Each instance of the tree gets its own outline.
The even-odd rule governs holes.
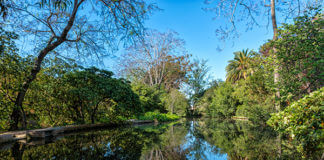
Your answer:
[[[110,118],[107,115],[115,116],[120,115],[128,117],[132,114],[136,114],[141,113],[141,108],[138,96],[131,90],[131,86],[123,79],[118,79],[112,78],[113,73],[109,71],[103,70],[98,69],[94,67],[90,67],[79,71],[78,70],[65,74],[61,82],[65,89],[61,91],[57,98],[61,101],[63,106],[66,106],[66,111],[70,114],[67,116],[72,117],[73,122],[79,122],[83,123],[88,122],[94,123],[100,119]]]
[[[273,84],[272,79],[267,79],[266,73],[265,75],[266,70],[261,67],[259,69],[255,70],[255,72],[246,79],[243,79],[236,82],[234,92],[231,94],[239,100],[240,104],[237,108],[236,112],[236,116],[241,116],[246,117],[252,122],[264,126],[267,124],[265,123],[270,117],[270,113],[275,112],[273,105],[275,102],[272,89],[269,85],[269,83]]]
[[[7,5],[8,10],[12,11],[7,17],[7,24],[8,28],[17,31],[18,34],[28,38],[32,38],[36,41],[27,41],[30,46],[35,46],[31,51],[38,52],[32,68],[22,84],[19,92],[15,100],[15,105],[12,112],[11,117],[12,122],[11,126],[11,130],[17,129],[19,121],[24,128],[27,121],[23,118],[24,111],[22,113],[23,103],[27,91],[41,69],[42,63],[45,57],[52,53],[56,54],[52,56],[62,55],[60,56],[77,57],[84,55],[94,57],[100,57],[109,54],[109,51],[116,49],[116,42],[121,38],[129,40],[142,34],[143,30],[143,21],[155,6],[148,4],[142,0],[129,0],[115,1],[101,0],[97,1],[91,0],[75,0],[53,1],[55,2],[43,0],[41,1],[20,1]],[[60,2],[64,2],[63,7]]]
[[[276,46],[278,63],[281,67],[278,72],[283,75],[280,79],[281,90],[281,94],[286,96],[281,99],[287,102],[298,99],[307,94],[324,86],[323,75],[324,71],[323,62],[324,51],[323,40],[324,35],[322,27],[324,22],[321,8],[310,8],[305,14],[305,15],[295,18],[293,24],[284,24],[278,31],[278,40],[270,42],[272,46]]]
[[[235,58],[234,56],[234,60],[231,60],[227,62],[229,63],[226,67],[226,73],[227,71],[226,77],[226,81],[231,82],[235,82],[241,79],[245,79],[250,75],[253,73],[252,63],[252,59],[251,57],[253,56],[254,52],[247,49],[238,52],[234,52]]]
[[[155,86],[150,86],[146,84],[139,82],[133,82],[132,85],[132,89],[139,97],[140,101],[140,105],[142,109],[142,113],[153,111],[166,112],[166,110],[163,103],[161,98],[164,93],[165,95],[165,91],[163,89],[159,89]]]
[[[5,128],[9,125],[6,123],[10,118],[10,113],[14,105],[16,95],[19,90],[21,84],[26,73],[30,68],[30,64],[31,60],[30,57],[23,58],[17,54],[18,50],[16,46],[15,41],[19,36],[13,32],[9,32],[4,30],[0,27],[0,75],[1,73],[0,82],[0,118],[1,123],[0,126],[0,130]]]
[[[279,20],[285,21],[301,15],[308,6],[316,6],[321,5],[322,2],[317,0],[309,1],[289,1],[261,0],[221,0],[217,1],[213,0],[205,0],[205,4],[213,7],[205,7],[204,10],[208,12],[212,12],[216,15],[215,19],[222,17],[229,23],[223,23],[218,26],[216,30],[217,36],[223,40],[227,38],[238,38],[240,35],[240,31],[247,31],[251,30],[255,27],[269,27],[270,23],[273,30],[274,38],[277,36],[277,16],[281,17]]]
[[[238,99],[233,95],[234,89],[234,88],[231,83],[224,82],[219,84],[219,88],[218,86],[214,91],[214,96],[212,100],[212,102],[209,106],[209,109],[207,109],[211,112],[209,114],[213,117],[220,117],[229,118],[232,116],[234,116],[237,109],[237,106],[241,104],[240,103]]]
[[[276,40],[278,35],[277,19],[276,12],[279,11],[279,16],[286,20],[297,16],[302,13],[302,11],[306,9],[307,6],[312,5],[316,6],[321,4],[321,1],[316,0],[311,2],[305,1],[290,1],[288,2],[284,1],[280,1],[276,4],[276,0],[253,0],[224,0],[216,2],[216,7],[212,8],[207,8],[204,10],[215,12],[219,16],[223,16],[229,19],[230,25],[221,26],[215,31],[222,40],[229,37],[236,38],[239,36],[238,28],[236,27],[238,23],[243,22],[246,30],[251,30],[255,26],[268,26],[271,18],[271,22],[273,31],[273,40]],[[274,68],[274,82],[276,86],[276,98],[279,99],[280,95],[278,84],[279,80],[278,68]],[[205,0],[205,4],[210,4],[214,1],[209,0]],[[272,49],[275,57],[276,55],[276,50],[275,45]],[[279,111],[280,109],[280,105],[276,103],[276,110]],[[262,23],[264,19],[268,20],[266,24]]]
[[[7,0],[0,0],[0,17],[1,15],[3,19],[7,16],[8,12],[7,5]]]
[[[189,73],[188,78],[188,82],[187,82],[189,89],[188,87],[188,92],[190,97],[191,105],[193,105],[194,108],[195,106],[197,101],[203,96],[205,89],[205,88],[208,83],[208,76],[209,68],[207,65],[207,60],[203,60],[195,59],[192,67],[190,72]]]
[[[200,98],[196,104],[197,105],[199,110],[198,112],[203,114],[208,115],[211,111],[208,110],[211,108],[207,107],[212,103],[212,99],[213,99],[215,95],[214,90],[216,90],[223,81],[220,79],[216,80],[213,80],[213,81],[209,83],[207,90],[206,88],[205,90],[202,97]]]
[[[182,93],[177,89],[171,89],[169,93],[167,93],[162,97],[162,101],[164,102],[165,107],[169,113],[174,114],[181,116],[185,116],[186,114],[186,110],[187,110],[189,106],[189,102],[185,95]]]
[[[157,31],[151,30],[145,35],[144,40],[130,47],[127,51],[123,56],[124,57],[121,61],[121,72],[125,74],[123,75],[132,79],[141,81],[146,84],[150,86],[157,85],[160,89],[163,85],[168,91],[171,88],[179,88],[180,84],[186,79],[186,74],[190,68],[189,59],[188,61],[189,56],[183,48],[184,42],[183,40],[178,38],[176,32],[170,31],[163,33]]]
[[[27,124],[27,128],[32,128],[56,126],[69,124],[74,123],[71,118],[71,114],[68,109],[67,103],[63,103],[68,95],[62,95],[62,93],[66,93],[71,88],[67,87],[68,83],[63,84],[63,81],[66,74],[70,73],[75,72],[80,69],[81,66],[77,65],[74,60],[62,59],[57,57],[53,58],[48,58],[44,60],[42,70],[38,74],[36,79],[31,85],[25,97],[24,102],[24,109],[26,113]],[[28,62],[32,63],[32,59]]]

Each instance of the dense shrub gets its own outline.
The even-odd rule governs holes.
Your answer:
[[[65,74],[62,80],[63,87],[64,89],[58,97],[57,96],[58,100],[62,100],[62,104],[66,107],[66,112],[69,112],[71,117],[73,121],[84,123],[95,123],[98,119],[106,117],[115,117],[119,115],[129,117],[133,114],[137,114],[141,113],[141,110],[139,101],[139,97],[132,91],[129,83],[123,79],[117,79],[112,77],[113,73],[109,71],[97,69],[96,67],[86,68],[87,69],[78,70]]]
[[[226,82],[227,83],[221,83],[214,91],[214,97],[212,98],[212,102],[208,109],[209,111],[209,115],[213,117],[225,117],[229,118],[232,116],[234,116],[237,109],[237,107],[239,104],[239,102],[237,98],[233,95],[234,89],[234,88],[231,84]]]
[[[208,113],[211,113],[210,109],[212,108],[210,107],[209,107],[212,102],[212,100],[215,95],[214,90],[218,87],[220,83],[224,83],[223,82],[222,80],[215,80],[211,82],[210,83],[210,87],[205,90],[203,95],[196,104],[197,109],[199,113],[204,116],[212,116]]]
[[[156,121],[163,122],[170,121],[179,119],[180,117],[174,114],[166,113],[168,114],[156,112],[146,112],[143,116],[139,116],[139,119],[142,120],[158,120]]]
[[[147,85],[143,83],[139,82],[133,82],[131,86],[134,93],[135,93],[139,96],[140,102],[140,104],[142,108],[143,113],[157,110],[161,112],[166,112],[166,110],[162,101],[161,98],[162,95],[165,94],[165,91],[161,89],[157,89],[156,87]]]
[[[266,121],[270,118],[270,113],[274,112],[274,98],[273,93],[267,84],[267,80],[264,75],[264,70],[258,69],[251,75],[247,79],[238,81],[237,85],[235,87],[233,94],[239,101],[240,105],[237,107],[236,116],[241,116],[248,117],[250,121],[251,121],[265,125]]]
[[[267,123],[279,132],[288,135],[298,146],[298,151],[302,152],[305,157],[309,156],[317,150],[323,150],[324,140],[324,86],[320,90],[316,91],[293,103],[284,110],[278,113],[273,114]]]
[[[162,95],[161,99],[165,107],[165,109],[169,112],[167,113],[175,114],[179,116],[185,116],[187,108],[189,108],[189,102],[185,95],[177,89],[171,89],[169,92]]]

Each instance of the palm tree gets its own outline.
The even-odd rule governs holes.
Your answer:
[[[227,74],[226,75],[226,81],[235,83],[237,81],[241,79],[246,79],[249,75],[253,73],[253,69],[251,65],[252,55],[255,52],[253,51],[249,51],[248,49],[240,51],[234,53],[235,56],[233,60],[228,61],[229,64],[227,65],[226,70]]]

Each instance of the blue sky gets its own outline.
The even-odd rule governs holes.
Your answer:
[[[186,43],[185,47],[189,54],[193,54],[193,58],[198,58],[208,60],[208,64],[210,67],[210,74],[213,79],[223,79],[224,81],[226,75],[225,68],[229,60],[233,59],[233,52],[242,50],[243,49],[251,49],[258,51],[259,47],[270,39],[272,38],[272,31],[271,24],[269,28],[263,27],[260,28],[256,27],[252,30],[245,32],[245,23],[246,19],[243,19],[243,23],[237,25],[236,27],[240,30],[241,36],[238,38],[233,40],[229,39],[224,42],[220,41],[216,36],[215,31],[219,26],[229,22],[223,18],[213,19],[216,16],[212,13],[204,11],[202,8],[213,7],[213,5],[208,5],[204,4],[204,0],[147,0],[147,1],[156,3],[158,7],[163,10],[154,12],[145,23],[145,27],[151,29],[155,29],[161,32],[164,32],[168,30],[172,30],[179,33],[179,38],[183,39]],[[122,48],[113,56],[104,58],[104,65],[98,67],[107,69],[116,72],[118,69],[118,57],[124,52]],[[26,45],[22,45],[21,50],[27,51],[35,46],[33,44],[29,46],[27,42]],[[277,11],[277,20],[282,21],[283,17]],[[256,18],[258,22],[266,23],[267,19]],[[220,45],[222,51],[217,49]],[[301,1],[305,2],[308,0],[303,0]],[[23,39],[21,43],[25,43]]]
[[[233,52],[248,48],[257,51],[261,45],[267,41],[267,40],[272,38],[272,31],[271,26],[269,29],[263,28],[261,29],[256,27],[251,31],[247,32],[243,31],[239,39],[225,41],[225,43],[219,40],[216,36],[215,31],[218,25],[224,23],[228,22],[221,19],[213,20],[214,15],[203,10],[202,8],[206,7],[203,0],[156,0],[157,5],[163,10],[161,11],[155,12],[146,23],[146,27],[156,29],[161,32],[171,29],[179,33],[179,37],[185,40],[186,44],[185,46],[189,53],[196,57],[208,60],[208,64],[210,67],[211,76],[215,79],[219,78],[224,80],[226,75],[225,68],[227,64],[227,61],[233,58]],[[217,46],[220,46],[224,49],[221,51],[217,50]]]
[[[241,23],[237,23],[236,27],[240,33],[240,37],[235,39],[229,39],[222,41],[216,36],[215,32],[218,27],[230,23],[223,17],[218,17],[216,20],[214,13],[204,11],[203,8],[209,7],[213,7],[215,4],[208,5],[204,4],[204,0],[147,0],[150,2],[155,2],[162,11],[156,11],[145,24],[145,27],[163,32],[170,30],[175,31],[179,33],[179,38],[183,39],[186,43],[185,47],[189,54],[193,54],[193,58],[198,58],[208,60],[208,66],[210,66],[210,76],[214,79],[220,79],[225,80],[226,73],[225,68],[229,60],[233,59],[233,52],[240,51],[244,49],[248,49],[258,51],[260,46],[273,37],[271,22],[267,28],[266,25],[270,17],[263,13],[267,9],[261,6],[260,15],[254,18],[260,23],[261,23],[262,27],[254,27],[252,30],[246,31],[246,22],[247,20],[246,15],[237,15],[237,17],[241,16],[243,20]],[[277,11],[277,23],[279,27],[281,22],[285,22],[284,18],[286,17],[285,13]],[[114,61],[114,58],[106,61],[105,66],[113,70],[116,68],[118,61],[114,63],[106,63],[109,62]],[[307,0],[302,0],[301,7],[305,7],[308,2]],[[284,3],[279,6],[286,8],[289,3]],[[120,50],[115,56],[118,57],[124,50]],[[286,22],[293,22],[289,15]],[[221,51],[217,49],[219,47],[223,49]],[[291,12],[292,14],[296,14],[298,12]],[[295,3],[294,1],[290,1],[291,3]],[[251,5],[256,5],[256,3]]]

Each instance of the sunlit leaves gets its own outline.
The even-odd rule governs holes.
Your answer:
[[[323,77],[324,69],[323,65],[324,49],[323,43],[324,39],[323,24],[323,16],[320,8],[310,8],[304,15],[295,19],[293,24],[283,24],[278,33],[279,37],[277,41],[272,42],[272,46],[277,47],[277,53],[278,65],[280,65],[279,73],[282,75],[280,79],[281,93],[283,95],[291,94],[293,96],[287,97],[282,97],[282,100],[288,103],[299,98],[303,95],[319,88],[323,85]]]
[[[226,81],[229,82],[233,82],[233,83],[241,79],[245,79],[254,72],[254,69],[252,64],[253,62],[252,57],[255,52],[253,51],[249,51],[247,48],[246,50],[238,51],[239,52],[234,52],[234,56],[235,55],[233,60],[228,61],[229,64],[226,67],[226,73],[227,71],[226,77]]]
[[[273,115],[267,123],[272,126],[276,130],[287,135],[299,146],[298,151],[302,153],[306,158],[316,151],[319,150],[323,150],[324,126],[323,124],[324,120],[324,88],[321,88],[320,90],[312,92],[312,93],[293,103],[284,110],[280,112]]]

